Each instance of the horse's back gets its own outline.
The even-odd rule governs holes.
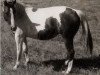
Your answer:
[[[60,14],[65,11],[68,11],[65,9],[71,9],[75,11],[76,11],[76,13],[80,16],[81,13],[83,13],[79,10],[74,9],[66,6],[52,6],[54,7],[40,8],[34,10],[34,7],[28,7],[26,8],[26,12],[28,16],[32,23],[36,23],[42,25],[46,24],[45,23],[45,20],[50,17],[56,18],[60,24]]]
[[[55,6],[55,7],[41,8],[37,9],[36,11],[32,11],[33,8],[32,7],[26,8],[26,12],[28,16],[32,23],[35,23],[39,25],[35,27],[38,29],[36,30],[40,31],[42,28],[42,31],[45,27],[45,23],[46,19],[48,19],[50,17],[56,18],[60,24],[60,18],[59,14],[63,12],[64,10],[65,12],[66,7],[64,6]]]

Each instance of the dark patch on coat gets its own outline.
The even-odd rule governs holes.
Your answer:
[[[46,40],[50,39],[54,37],[58,34],[58,22],[56,18],[51,17],[47,19],[46,20],[45,25],[45,29],[38,32],[38,39],[42,40]]]
[[[36,8],[33,8],[32,11],[35,12],[39,9]]]
[[[63,38],[73,38],[78,30],[79,28],[80,23],[80,19],[76,12],[73,10],[69,8],[65,8],[67,9],[62,13],[60,15],[61,22],[60,33],[62,34]]]

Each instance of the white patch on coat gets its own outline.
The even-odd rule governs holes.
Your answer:
[[[52,17],[57,19],[60,25],[60,13],[64,12],[66,9],[67,8],[69,8],[75,11],[76,11],[76,12],[81,19],[81,16],[80,16],[82,13],[82,11],[78,10],[65,6],[54,6],[54,7],[40,8],[39,7],[36,11],[32,11],[33,9],[33,7],[28,7],[25,9],[27,14],[29,18],[32,23],[36,23],[37,24],[36,27],[37,31],[39,31],[45,29],[45,22],[47,18]]]
[[[45,22],[47,18],[52,17],[57,19],[60,25],[60,15],[58,15],[66,10],[66,6],[56,6],[54,7],[42,8],[36,9],[38,10],[34,12],[32,11],[33,7],[28,7],[25,9],[28,16],[32,23],[36,23],[37,24],[36,28],[38,32],[39,31],[45,29]]]

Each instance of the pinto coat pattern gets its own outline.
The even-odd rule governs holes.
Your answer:
[[[71,71],[73,64],[74,55],[75,51],[74,50],[73,41],[74,37],[78,30],[80,25],[82,25],[83,32],[83,36],[84,36],[86,42],[85,43],[87,47],[88,49],[89,47],[91,54],[92,52],[93,46],[92,39],[90,31],[88,24],[88,23],[84,14],[82,11],[74,9],[64,6],[56,6],[44,8],[38,8],[37,10],[33,11],[34,8],[32,7],[25,7],[21,4],[16,2],[16,0],[15,1],[13,0],[7,1],[5,0],[4,3],[4,19],[10,24],[12,29],[16,28],[15,33],[15,38],[17,50],[17,58],[16,63],[14,67],[14,69],[15,71],[18,67],[20,63],[21,54],[22,50],[23,50],[26,60],[25,64],[26,66],[29,60],[28,53],[27,40],[26,38],[28,37],[36,39],[45,40],[47,40],[57,36],[59,34],[63,35],[62,36],[65,40],[65,44],[67,51],[68,49],[67,57],[65,63],[65,65],[68,65],[68,67],[65,72],[67,74]],[[9,14],[9,16],[6,15]]]

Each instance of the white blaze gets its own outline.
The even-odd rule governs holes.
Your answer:
[[[14,28],[15,27],[14,16],[12,8],[10,8],[11,20],[11,27]]]
[[[71,71],[73,64],[73,60],[71,60],[68,64],[68,69],[67,67],[66,74],[67,74]]]

